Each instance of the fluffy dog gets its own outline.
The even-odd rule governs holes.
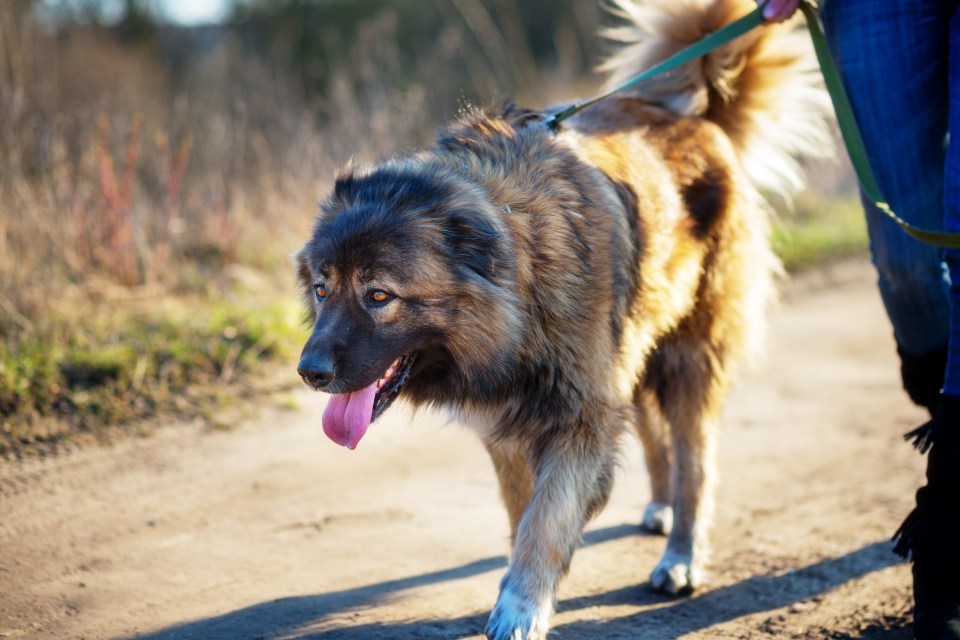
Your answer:
[[[321,204],[311,238],[295,257],[313,328],[297,370],[309,386],[332,394],[322,418],[328,437],[352,449],[395,399],[442,407],[476,428],[492,458],[512,528],[513,552],[485,633],[493,640],[545,638],[556,590],[586,523],[608,500],[620,434],[632,424],[644,444],[653,498],[642,519],[647,528],[669,534],[665,552],[649,578],[655,588],[674,594],[691,591],[702,581],[718,421],[732,373],[761,337],[777,261],[769,250],[767,213],[758,190],[785,191],[799,184],[798,156],[825,149],[824,99],[803,35],[779,25],[757,29],[712,54],[575,116],[553,132],[542,121],[561,106],[535,112],[506,104],[472,112],[445,129],[432,147],[373,166],[348,168],[337,175],[332,192]],[[756,7],[750,0],[659,0],[641,6],[622,0],[617,7],[628,23],[611,34],[625,45],[606,65],[612,86]]]

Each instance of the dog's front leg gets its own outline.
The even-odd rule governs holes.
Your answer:
[[[508,570],[501,582],[500,593],[487,625],[486,634],[490,640],[541,640],[546,637],[558,582],[566,571],[586,521],[604,505],[608,497],[613,474],[613,449],[611,445],[601,445],[596,433],[585,433],[583,438],[566,436],[561,442],[550,444],[539,458],[532,496],[520,521]]]
[[[518,529],[525,510],[533,493],[533,470],[527,449],[516,442],[499,440],[487,443],[487,448],[497,474],[502,498],[510,519],[511,544],[515,543]]]

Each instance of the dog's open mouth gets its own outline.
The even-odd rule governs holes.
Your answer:
[[[352,392],[332,395],[323,414],[323,429],[327,436],[336,443],[351,449],[355,448],[371,423],[381,416],[397,396],[402,386],[408,378],[416,355],[411,353],[400,357],[391,364],[380,378],[363,389]]]
[[[371,422],[376,421],[398,395],[400,389],[408,378],[416,355],[412,353],[403,356],[394,361],[381,378],[375,383],[378,388],[374,401]]]

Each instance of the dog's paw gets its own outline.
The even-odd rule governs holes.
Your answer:
[[[551,606],[539,606],[521,597],[509,588],[502,590],[489,619],[485,632],[487,640],[545,640],[548,629]]]
[[[652,501],[647,506],[644,510],[642,524],[643,528],[650,532],[655,534],[666,535],[670,533],[673,523],[673,512],[672,507],[668,504]]]
[[[701,585],[703,581],[702,571],[696,565],[690,555],[674,553],[667,550],[651,574],[650,583],[654,589],[673,595],[682,595],[689,594]]]

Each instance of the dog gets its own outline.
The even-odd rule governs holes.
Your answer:
[[[827,105],[805,35],[781,24],[755,30],[707,56],[584,111],[552,130],[543,121],[565,105],[535,111],[507,103],[471,111],[441,131],[434,145],[372,166],[349,166],[337,174],[331,193],[321,201],[310,239],[294,257],[312,329],[297,370],[309,387],[332,394],[322,417],[323,431],[336,443],[354,449],[377,418],[397,400],[443,408],[477,430],[493,461],[512,530],[512,554],[485,632],[490,640],[545,638],[558,582],[566,571],[585,523],[605,505],[613,480],[621,433],[633,427],[644,445],[653,498],[641,519],[649,530],[669,535],[665,552],[650,576],[652,587],[674,595],[700,586],[706,557],[717,432],[723,402],[737,365],[758,350],[778,264],[768,245],[768,207],[760,192],[787,193],[801,184],[799,158],[828,148],[825,120]],[[751,0],[657,0],[641,5],[621,0],[614,7],[626,23],[609,34],[624,45],[604,66],[611,87],[755,8]]]

